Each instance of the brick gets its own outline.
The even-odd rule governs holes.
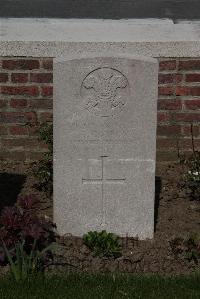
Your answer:
[[[46,59],[48,60],[43,60],[42,63],[42,68],[49,70],[53,70],[53,59]]]
[[[40,121],[43,122],[51,122],[53,118],[53,116],[52,112],[43,112],[39,114]]]
[[[53,81],[53,74],[51,73],[34,73],[30,75],[30,82],[43,83],[52,83]]]
[[[181,110],[182,106],[182,104],[180,100],[158,100],[158,110]]]
[[[170,114],[169,113],[159,112],[158,111],[157,117],[157,121],[160,122],[165,122],[170,120]]]
[[[4,108],[7,107],[7,100],[1,99],[0,100],[0,108]]]
[[[44,156],[44,153],[42,152],[28,151],[29,152],[25,152],[26,160],[33,161],[41,160]]]
[[[11,81],[14,83],[27,83],[28,81],[28,74],[26,73],[12,73],[11,76]]]
[[[47,144],[43,142],[39,142],[38,144],[40,149],[41,148],[43,150],[45,151],[43,152],[48,152],[48,148],[49,148]]]
[[[23,113],[13,112],[0,112],[0,122],[3,123],[24,123],[25,121],[25,117]]]
[[[28,126],[28,132],[30,136],[38,136],[39,124],[38,126],[36,122],[34,125],[35,126]]]
[[[164,96],[168,95],[171,96],[169,95],[174,95],[174,87],[170,87],[166,86],[167,87],[159,87],[158,90],[159,95],[166,95]]]
[[[178,86],[176,89],[176,95],[179,96],[186,96],[190,95],[195,96],[199,96],[200,94],[200,87],[194,87]]]
[[[164,61],[160,61],[159,66],[159,68],[161,71],[166,70],[175,70],[176,68],[176,60],[166,60]]]
[[[173,116],[173,120],[178,122],[180,121],[187,122],[191,122],[200,121],[200,114],[194,113],[174,113]]]
[[[33,96],[37,96],[39,95],[39,91],[37,86],[16,86],[18,87],[10,86],[2,86],[1,88],[1,92],[2,94],[11,95],[20,95]]]
[[[19,112],[0,112],[0,122],[3,123],[23,123],[32,122],[36,122],[36,114],[33,112],[27,112],[23,113]]]
[[[19,69],[28,70],[39,69],[39,60],[31,59],[18,59],[14,60],[3,60],[2,63],[2,67],[3,69],[16,70],[21,70]]]
[[[19,109],[27,107],[27,100],[25,99],[11,99],[10,102],[10,107],[15,108],[21,108]]]
[[[21,151],[17,152],[19,151],[8,152],[10,151],[1,151],[0,154],[0,160],[8,160],[21,161],[25,161],[26,156],[25,155],[24,150],[23,152]]]
[[[175,74],[175,83],[179,83],[183,81],[183,74]]]
[[[170,151],[172,150],[168,151],[157,151],[156,156],[156,158],[157,162],[161,162],[160,161],[164,162],[164,161],[168,162],[177,161],[178,159],[178,152],[174,151]]]
[[[200,59],[198,60],[187,60],[179,61],[178,68],[180,70],[200,70]]]
[[[35,112],[26,112],[24,113],[26,118],[26,119],[28,123],[37,123],[37,116]]]
[[[8,81],[8,74],[6,73],[0,73],[0,83],[4,83]]]
[[[49,97],[53,95],[53,87],[51,86],[43,86],[41,90],[42,90],[42,96],[47,97],[48,96]]]
[[[159,84],[174,84],[179,83],[183,81],[183,74],[166,74],[160,73],[158,78],[159,82]]]
[[[7,127],[3,125],[0,125],[0,136],[5,135],[7,135]]]
[[[200,99],[196,99],[192,100],[185,100],[184,102],[185,108],[191,110],[195,110],[200,109]]]
[[[10,125],[9,130],[10,135],[27,135],[28,133],[28,128],[25,126],[13,125],[15,126],[11,126]]]
[[[193,125],[192,131],[191,133],[191,125],[184,125],[186,126],[182,126],[183,134],[183,135],[187,137],[188,136],[190,136],[191,138],[192,134],[193,131],[193,136],[196,137],[198,137],[200,134],[200,125]]]
[[[17,137],[19,138],[10,138],[2,139],[2,145],[5,147],[10,149],[11,151],[14,148],[21,148],[22,150],[25,149],[35,147],[39,146],[38,145],[38,141],[35,137],[35,139],[25,138],[21,138]]]
[[[53,100],[51,99],[32,99],[34,100],[29,100],[29,107],[33,109],[52,109],[53,107]]]
[[[193,74],[186,74],[186,78],[185,81],[188,82],[200,82],[200,74],[195,73]]]
[[[176,149],[177,147],[177,140],[175,139],[166,139],[168,138],[164,139],[165,138],[161,139],[157,139],[157,149]]]
[[[179,125],[158,125],[157,130],[157,135],[160,136],[176,136],[181,135],[181,126]]]
[[[191,150],[192,152],[193,147],[192,143],[192,139],[180,139],[179,142],[179,149],[182,150]],[[200,148],[200,139],[194,139],[194,146],[195,150],[199,150]]]
[[[176,78],[175,74],[159,74],[158,79],[159,84],[165,84],[174,83],[175,82],[175,78]]]

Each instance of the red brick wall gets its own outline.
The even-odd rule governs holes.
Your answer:
[[[157,161],[171,161],[177,159],[178,146],[181,152],[187,153],[192,151],[191,132],[191,123],[193,123],[193,130],[196,150],[200,149],[200,58],[192,59],[186,58],[182,59],[160,59],[159,84],[158,111],[157,140]]]
[[[44,146],[38,140],[34,128],[26,126],[26,123],[34,123],[52,119],[52,106],[53,102],[52,95],[53,82],[52,65],[52,59],[36,58],[11,58],[5,57],[0,60],[0,85],[1,89],[0,94],[0,159],[31,160],[40,158],[41,154],[44,150]],[[200,149],[200,58],[193,59],[189,58],[173,59],[160,59],[158,111],[157,146],[157,161],[172,161],[177,159],[177,142],[181,151],[186,153],[192,150],[190,131],[190,124],[194,123],[194,137],[196,149]]]
[[[36,133],[35,127],[30,127],[25,124],[32,123],[33,125],[38,122],[42,122],[46,120],[52,119],[52,105],[53,107],[52,90],[53,75],[52,68],[52,59],[26,58],[2,58],[0,61],[0,87],[1,85],[0,99],[0,159],[29,160],[41,158],[41,153],[44,149],[44,147],[38,140]]]

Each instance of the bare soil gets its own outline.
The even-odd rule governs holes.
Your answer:
[[[128,236],[120,240],[122,247],[122,257],[115,259],[94,257],[90,251],[83,243],[83,239],[68,235],[60,238],[59,243],[64,244],[63,248],[58,250],[55,260],[55,265],[48,267],[46,271],[87,271],[110,272],[116,271],[125,272],[147,273],[174,274],[189,273],[200,270],[200,265],[186,259],[185,257],[175,256],[171,249],[169,242],[176,237],[186,237],[190,236],[194,233],[200,233],[200,201],[191,201],[184,187],[182,178],[183,170],[179,164],[167,165],[161,164],[157,166],[156,181],[155,220],[155,235],[153,240],[140,241]],[[37,189],[35,179],[32,175],[30,164],[11,162],[0,162],[0,209],[7,205],[12,205],[16,202],[18,195],[29,194],[34,194],[40,199],[40,213],[48,217],[52,218],[52,196],[49,194]]]

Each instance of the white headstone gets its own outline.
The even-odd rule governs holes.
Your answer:
[[[60,234],[70,233],[78,237],[91,230],[105,230],[116,233],[121,236],[129,235],[143,239],[153,237],[154,227],[154,199],[155,177],[156,131],[158,68],[156,59],[127,55],[101,57],[97,55],[92,57],[72,57],[56,59],[54,63],[54,218]]]

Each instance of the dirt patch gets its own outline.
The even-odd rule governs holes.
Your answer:
[[[109,271],[132,272],[156,272],[166,274],[172,274],[189,273],[200,269],[200,266],[184,258],[176,257],[171,250],[169,241],[176,237],[186,237],[196,232],[200,233],[200,201],[190,201],[184,188],[181,178],[183,170],[179,164],[172,165],[161,165],[157,167],[156,180],[155,222],[155,236],[153,240],[139,241],[128,236],[120,240],[122,247],[122,257],[117,259],[101,258],[94,257],[88,249],[83,243],[82,239],[67,235],[59,241],[66,247],[58,250],[57,255],[55,259],[56,265],[47,268],[47,271],[55,270],[60,271],[72,270],[79,271],[98,271],[105,272]],[[31,174],[30,165],[26,164],[2,162],[0,164],[0,181],[1,208],[6,205],[11,205],[15,202],[18,195],[27,194],[35,194],[40,200],[40,213],[52,217],[52,197],[41,191],[36,189],[36,182]]]

